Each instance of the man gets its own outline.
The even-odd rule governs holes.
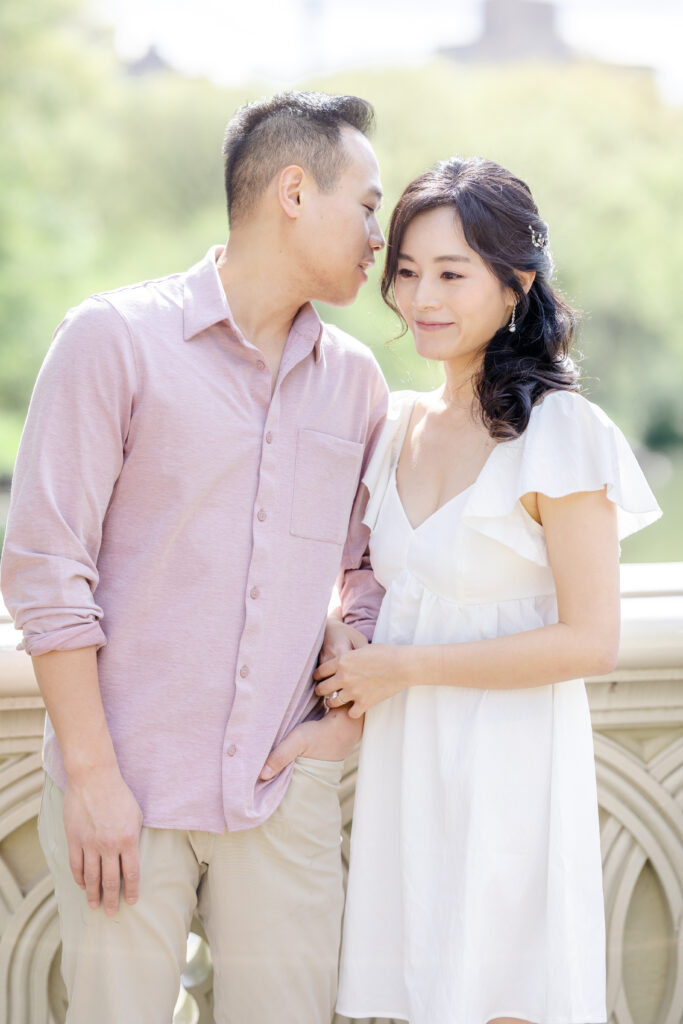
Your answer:
[[[321,716],[310,678],[323,640],[328,600],[339,566],[345,619],[370,636],[381,594],[362,558],[367,537],[354,496],[385,411],[387,386],[365,346],[320,322],[309,300],[351,303],[384,241],[376,216],[381,197],[378,164],[366,136],[374,118],[370,105],[354,97],[290,92],[239,110],[228,126],[224,148],[230,238],[187,272],[89,298],[61,323],[37,381],[17,462],[3,563],[3,592],[25,640],[48,711],[44,752],[47,779],[38,826],[59,902],[70,1024],[169,1024],[177,994],[191,918],[197,908],[213,950],[216,1022],[326,1024],[333,1012],[342,895],[337,791],[342,760],[358,738],[358,726],[342,711],[330,712],[309,734],[293,769],[259,779],[269,753],[298,723]],[[340,623],[329,628],[328,655],[366,641],[360,633]]]

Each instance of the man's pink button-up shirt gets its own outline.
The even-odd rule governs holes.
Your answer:
[[[146,826],[221,831],[257,826],[273,812],[287,787],[289,772],[265,784],[257,779],[270,749],[300,721],[318,713],[311,677],[323,635],[329,598],[341,565],[342,604],[346,617],[370,636],[382,593],[363,559],[368,529],[362,525],[359,481],[385,413],[387,392],[381,372],[368,348],[320,321],[311,305],[304,306],[291,327],[274,392],[264,357],[235,327],[217,271],[215,248],[187,272],[93,297],[69,313],[57,331],[36,384],[16,466],[2,568],[3,593],[30,655],[99,645],[98,668],[103,703],[122,773],[141,806]],[[58,743],[48,720],[44,752],[46,769],[61,787],[66,781]]]

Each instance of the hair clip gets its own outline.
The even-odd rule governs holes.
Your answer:
[[[539,249],[545,249],[548,244],[548,236],[541,232],[536,232],[531,225],[527,225],[531,234],[531,238],[533,246]]]

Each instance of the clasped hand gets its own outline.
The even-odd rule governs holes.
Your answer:
[[[332,708],[348,705],[349,718],[361,718],[370,707],[396,694],[410,684],[409,664],[405,649],[392,644],[373,644],[347,652],[320,665],[314,673],[314,678],[318,683],[315,693],[326,698],[327,705]]]
[[[409,683],[401,667],[400,650],[390,645],[367,646],[365,636],[332,616],[328,623],[320,658],[320,666],[313,675],[318,684],[316,691],[320,696],[344,689],[341,699],[325,700],[330,711],[321,719],[304,722],[294,728],[270,754],[259,777],[264,781],[271,779],[299,756],[330,760],[344,760],[361,737],[364,711],[373,704],[391,695]]]

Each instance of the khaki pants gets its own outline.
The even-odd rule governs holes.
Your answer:
[[[67,1024],[171,1024],[186,956],[186,940],[193,914],[197,910],[209,940],[214,968],[215,1024],[329,1024],[334,1011],[343,898],[340,838],[341,816],[338,794],[342,763],[298,758],[285,798],[269,820],[255,829],[220,835],[204,832],[143,828],[140,840],[141,877],[140,898],[134,907],[121,902],[118,913],[111,917],[88,907],[85,894],[71,876],[63,820],[63,792],[47,777],[39,819],[39,836],[55,883],[62,938],[62,970],[69,999]]]

